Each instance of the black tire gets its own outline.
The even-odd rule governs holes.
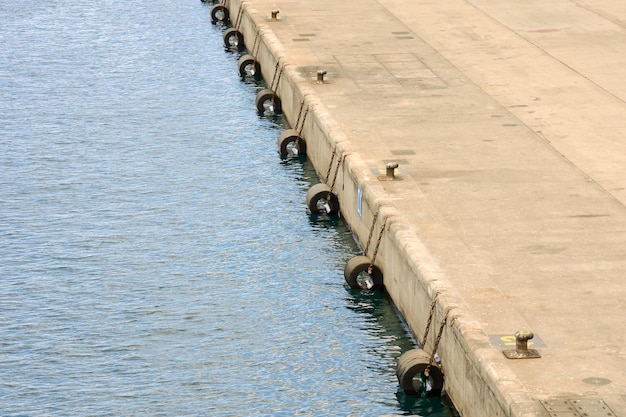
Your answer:
[[[306,156],[306,142],[299,134],[295,129],[287,129],[281,133],[278,139],[278,146],[279,152],[281,156]]]
[[[261,114],[265,113],[268,110],[273,111],[274,114],[278,114],[282,113],[282,106],[280,98],[270,89],[263,89],[257,94],[255,102],[257,110]]]
[[[228,28],[224,33],[223,39],[225,47],[229,49],[234,49],[241,50],[245,47],[243,34],[235,28]]]
[[[259,62],[250,54],[245,54],[239,58],[238,63],[239,75],[242,77],[251,76],[257,78],[261,76],[261,70]]]
[[[321,214],[334,215],[338,214],[340,206],[339,205],[339,200],[335,194],[331,192],[330,187],[323,183],[318,183],[310,188],[307,192],[306,197],[307,206],[312,214]],[[322,207],[321,202],[325,203],[325,207]]]
[[[217,4],[212,7],[210,12],[212,23],[218,23],[216,22],[226,23],[229,19],[229,12],[228,8],[223,5],[222,5]]]
[[[344,269],[344,277],[349,286],[353,289],[366,290],[377,290],[383,287],[383,275],[381,270],[377,266],[373,265],[371,274],[366,273],[371,265],[371,260],[369,257],[360,255],[353,258],[348,261]]]
[[[440,396],[442,392],[444,380],[443,375],[439,367],[435,365],[430,366],[428,378],[431,389],[426,389],[419,379],[415,379],[422,377],[424,372],[428,367],[430,359],[430,355],[422,349],[413,349],[402,354],[398,360],[396,368],[396,373],[399,383],[406,395],[413,396],[425,396],[429,397]]]

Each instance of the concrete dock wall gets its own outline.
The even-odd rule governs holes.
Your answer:
[[[273,33],[269,10],[258,11],[249,3],[231,0],[226,3],[233,22],[241,12],[239,30],[243,33],[247,47],[260,63],[263,77],[269,84],[281,74],[275,90],[282,102],[283,111],[290,123],[294,125],[303,103],[309,110],[302,134],[306,141],[308,157],[321,177],[325,177],[331,160],[330,178],[325,182],[330,184],[338,162],[342,161],[333,190],[339,196],[342,214],[361,245],[365,247],[376,211],[378,215],[373,231],[370,256],[381,227],[385,227],[375,264],[383,271],[386,289],[417,339],[422,339],[433,301],[436,297],[435,311],[425,349],[430,353],[444,316],[448,316],[438,350],[446,376],[446,390],[460,413],[465,417],[506,416],[533,416],[544,415],[506,367],[494,368],[493,349],[488,349],[489,341],[477,322],[470,317],[453,288],[449,287],[443,280],[436,263],[418,237],[406,231],[406,222],[393,205],[393,200],[379,185],[378,174],[371,171],[354,151],[350,139],[334,121],[331,113],[315,94],[315,79],[306,77],[292,65],[281,43]]]

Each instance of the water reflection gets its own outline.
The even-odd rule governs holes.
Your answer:
[[[1,303],[5,326],[0,328],[0,372],[8,383],[0,385],[1,415],[212,415],[377,415],[406,413],[395,399],[394,359],[409,341],[383,294],[357,293],[346,288],[341,272],[348,258],[359,251],[346,224],[339,217],[309,216],[303,199],[307,189],[319,180],[309,163],[276,158],[276,139],[286,124],[283,116],[256,116],[253,95],[267,85],[237,76],[237,54],[221,50],[223,27],[210,25],[207,7],[199,9],[197,0],[167,0],[90,3],[65,0],[42,2],[1,1],[0,24],[7,34],[0,52],[0,123],[6,133],[0,143],[0,213]]]
[[[342,278],[340,283],[325,284],[329,286],[341,285],[344,292],[344,308],[352,314],[347,317],[359,323],[359,329],[370,343],[366,346],[360,346],[352,353],[356,361],[356,366],[361,366],[378,375],[383,380],[388,379],[396,389],[394,393],[396,401],[394,406],[405,415],[413,415],[439,417],[458,416],[449,400],[445,395],[441,398],[416,398],[407,396],[397,385],[395,374],[395,364],[402,353],[415,347],[416,342],[401,319],[389,296],[384,290],[372,291],[351,289]],[[341,271],[348,260],[361,251],[345,221],[339,215],[333,216],[315,213],[310,213],[307,209],[309,225],[313,230],[329,234],[332,238],[327,240],[329,246],[326,250],[343,254],[335,267]],[[319,181],[312,164],[306,160],[299,161],[295,158],[281,158],[280,162],[282,167],[294,175],[293,179],[299,183],[303,191]],[[306,207],[303,200],[303,212]]]

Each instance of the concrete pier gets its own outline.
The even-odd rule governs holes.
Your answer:
[[[556,0],[549,2],[502,0],[341,0],[225,0],[233,21],[244,35],[246,46],[260,62],[264,78],[273,84],[288,119],[294,124],[303,104],[309,111],[303,131],[310,158],[323,178],[332,159],[341,163],[334,190],[340,198],[342,213],[364,247],[374,219],[375,236],[384,227],[376,264],[383,270],[386,289],[418,339],[422,339],[433,301],[435,310],[425,349],[430,352],[443,318],[448,315],[438,350],[445,371],[447,392],[463,417],[518,416],[626,416],[626,153],[626,4],[621,0]],[[533,359],[508,359],[502,350],[515,349],[515,332],[522,330],[535,333],[529,344],[542,355]],[[385,175],[387,163],[398,163],[394,180]],[[318,81],[318,71],[325,71],[323,82]]]

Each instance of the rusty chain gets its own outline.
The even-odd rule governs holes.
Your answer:
[[[426,343],[433,317],[439,292],[437,292],[434,297],[431,303],[429,316],[425,330],[425,331],[421,344],[422,348],[425,348]]]
[[[238,32],[240,29],[241,22],[243,19],[243,3],[240,7],[236,18],[234,27]]]
[[[255,60],[256,62],[256,55],[258,52],[257,48],[260,48],[260,31],[257,31],[253,44],[251,51],[251,53]],[[256,49],[256,53],[254,52]]]
[[[331,169],[336,155],[336,148],[334,148],[332,154],[327,172],[325,178],[325,182],[327,182],[330,176]]]
[[[380,230],[377,241],[371,260],[370,265],[368,269],[368,273],[371,274],[380,244],[382,240],[383,235],[386,225],[386,219],[385,219]]]
[[[304,129],[304,125],[309,111],[309,106],[307,105],[303,116],[303,112],[305,103],[305,99],[303,98],[297,118],[295,124],[294,129],[297,133],[297,137],[295,143],[298,144],[301,138],[303,129]],[[301,123],[301,125],[299,129],[298,126],[300,123]],[[301,117],[302,117],[302,121],[300,122]]]
[[[270,90],[272,90],[276,95],[276,90],[280,81],[280,79],[284,70],[284,65],[280,67],[280,61],[277,61],[274,74],[273,77],[272,82],[270,85]]]
[[[326,198],[327,201],[330,201],[332,197],[332,190],[334,186],[335,181],[343,158],[341,156],[337,164],[337,168],[334,175],[332,183],[330,186],[330,190],[327,195]],[[326,177],[324,181],[327,182],[330,176],[331,171],[332,167],[336,154],[336,146],[333,150],[328,169],[326,175]]]
[[[436,337],[432,352],[430,357],[428,366],[426,368],[425,372],[430,369],[430,367],[434,364],[434,360],[436,353],[439,344],[448,318],[449,312],[449,310],[447,310],[441,323],[441,324],[437,337]]]
[[[294,128],[297,132],[298,129],[298,126],[300,122],[300,118],[301,118],[304,108],[305,100],[303,99],[300,106],[299,112],[297,118],[295,122]],[[308,106],[307,108],[307,113],[308,111]]]
[[[305,122],[309,111],[309,106],[307,106],[303,116],[302,119],[301,124],[299,129],[297,129],[299,138],[301,136],[303,131]],[[297,124],[296,125],[297,127]]]
[[[344,158],[345,157],[341,156],[338,161],[337,164],[334,176],[331,185],[330,183],[330,187],[331,193],[333,189],[338,175],[339,170]]]
[[[372,224],[370,228],[368,237],[364,252],[366,256],[367,255],[373,234],[374,229],[376,224],[379,213],[379,209],[377,209],[373,216]]]

